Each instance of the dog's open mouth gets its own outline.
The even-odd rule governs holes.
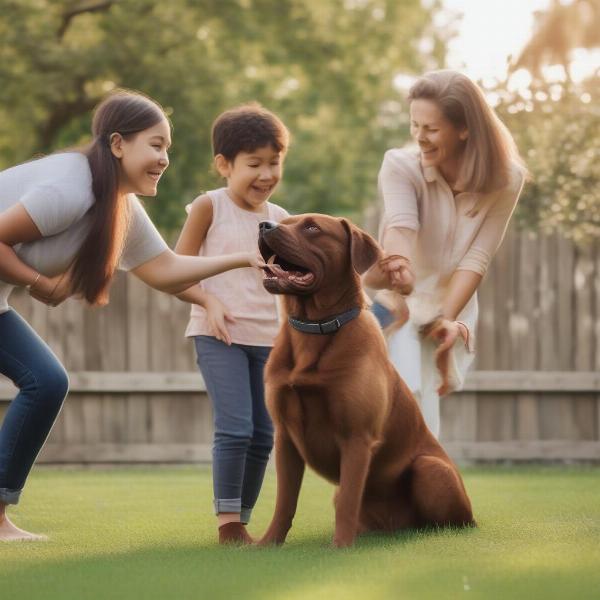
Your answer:
[[[314,273],[302,266],[289,262],[273,253],[268,259],[266,265],[263,269],[265,282],[269,281],[273,282],[282,281],[288,282],[300,286],[309,286],[315,279]]]

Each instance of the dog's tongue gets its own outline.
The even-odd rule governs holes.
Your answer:
[[[303,273],[299,271],[286,271],[281,266],[276,263],[277,255],[273,254],[267,261],[268,269],[270,271],[277,277],[295,282],[296,284],[305,285],[311,284],[314,278],[314,274],[309,272],[307,273]]]
[[[299,285],[308,285],[312,283],[314,279],[314,274],[311,272],[304,273],[297,272],[293,272],[289,277],[290,280]]]

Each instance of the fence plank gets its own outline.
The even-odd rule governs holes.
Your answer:
[[[126,307],[127,313],[127,369],[133,371],[150,371],[150,356],[149,351],[150,345],[148,321],[149,317],[149,306],[150,290],[144,283],[134,277],[129,277],[127,281]]]
[[[543,392],[548,399],[556,392],[595,393],[600,392],[600,372],[552,372],[530,371],[472,371],[467,376],[463,391],[489,393],[500,392],[504,395],[508,393]],[[204,381],[199,372],[92,372],[70,373],[70,394],[78,396],[85,394],[110,393],[194,393],[207,391]],[[11,399],[17,390],[8,379],[0,378],[0,399]]]
[[[544,441],[521,441],[511,440],[509,441],[470,442],[454,442],[445,444],[445,448],[450,456],[458,460],[493,461],[499,460],[518,461],[600,461],[600,443],[596,441],[564,441],[560,440]]]
[[[140,463],[171,462],[175,463],[188,462],[209,462],[211,457],[211,448],[210,444],[194,443],[187,444],[175,443],[160,444],[146,443],[125,444],[113,443],[73,444],[66,445],[62,444],[47,443],[39,456],[39,462],[46,463]]]

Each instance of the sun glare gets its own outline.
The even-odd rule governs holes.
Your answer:
[[[550,4],[549,0],[488,0],[484,2],[480,0],[442,0],[449,19],[455,13],[463,14],[457,25],[458,35],[448,43],[448,67],[462,70],[472,78],[492,83],[492,80],[504,80],[508,70],[509,60],[520,52],[531,35],[534,21],[534,12],[546,9]]]

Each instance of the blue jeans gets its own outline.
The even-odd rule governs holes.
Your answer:
[[[11,379],[20,390],[9,406],[0,430],[0,502],[7,504],[16,504],[32,466],[52,427],[68,392],[68,378],[64,368],[48,346],[14,310],[0,314],[0,373]]]
[[[214,505],[216,514],[225,512],[240,513],[240,520],[244,523],[248,522],[261,488],[266,467],[273,444],[273,426],[265,406],[263,373],[271,348],[233,343],[230,347],[213,336],[194,336],[198,365],[205,381],[208,393],[213,405],[214,420],[213,471]]]

